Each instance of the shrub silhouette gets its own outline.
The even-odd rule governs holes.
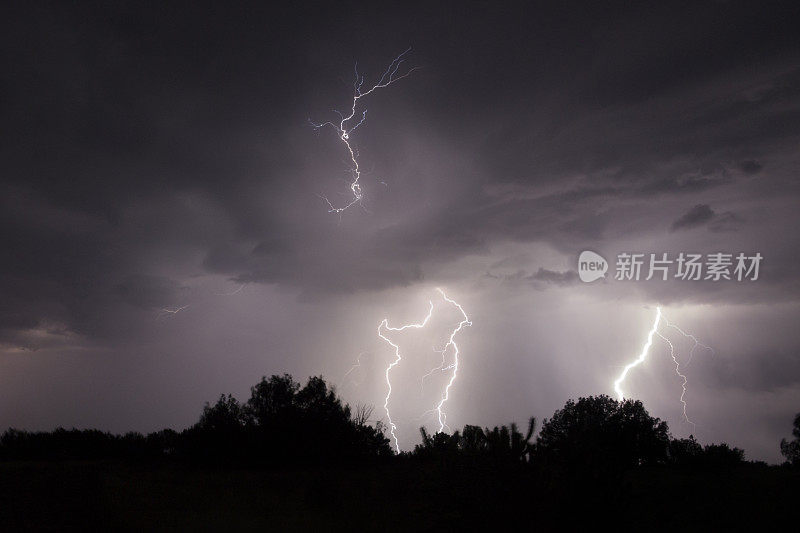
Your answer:
[[[431,458],[450,459],[458,457],[467,458],[492,458],[499,461],[514,462],[525,461],[532,448],[530,440],[533,434],[535,426],[535,418],[530,418],[527,433],[524,437],[513,422],[510,426],[495,427],[491,430],[472,425],[466,425],[461,433],[457,431],[451,435],[440,432],[430,435],[424,427],[420,428],[422,442],[416,446],[412,455],[419,458],[427,459]]]

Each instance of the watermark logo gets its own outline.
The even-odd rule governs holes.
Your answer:
[[[608,263],[603,257],[596,253],[591,251],[582,251],[579,257],[578,271],[579,277],[583,282],[592,282],[600,278],[604,278],[608,268]]]
[[[671,279],[686,281],[758,281],[760,273],[760,267],[763,257],[759,252],[748,254],[741,252],[737,254],[720,252],[705,254],[681,252],[677,254],[661,253],[646,253],[623,252],[616,256],[614,280],[619,281],[659,280],[664,281]],[[584,251],[579,255],[578,273],[581,280],[588,283],[604,277],[610,265],[603,257],[593,251]]]
[[[728,280],[743,281],[755,281],[759,279],[760,266],[763,256],[757,252],[751,255],[741,252],[737,254],[718,252],[704,255],[682,252],[672,257],[667,253],[649,253],[619,253],[617,257],[615,279],[622,281],[657,278],[664,281],[670,278],[693,281],[703,280],[714,281]],[[643,265],[646,276],[642,273]]]

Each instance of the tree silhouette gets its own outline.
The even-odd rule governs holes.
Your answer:
[[[366,424],[368,408],[363,409],[354,417],[349,406],[341,402],[333,388],[329,388],[322,377],[311,377],[303,388],[288,374],[265,377],[251,389],[251,396],[243,409],[256,452],[269,461],[275,458],[309,461],[330,460],[348,457],[388,456],[392,454],[388,439],[383,435],[383,427],[379,424],[373,427]]]
[[[282,376],[274,375],[269,378],[263,377],[261,381],[251,388],[251,396],[246,405],[247,414],[256,424],[264,426],[272,421],[277,417],[285,417],[293,415],[295,410],[295,396],[300,387],[299,383],[295,382],[290,374],[285,374]]]
[[[623,471],[628,468],[640,465],[666,463],[669,440],[667,423],[650,416],[640,401],[627,400],[619,402],[605,395],[580,398],[577,402],[569,400],[561,410],[556,411],[551,419],[544,421],[536,443],[535,458],[540,464],[564,467],[570,470],[594,474]]]
[[[503,426],[499,428],[495,427],[491,432],[487,428],[484,433],[489,454],[497,458],[520,460],[527,457],[531,451],[533,446],[530,441],[535,429],[535,418],[531,417],[529,420],[528,429],[525,436],[519,432],[516,423],[511,423],[509,427]]]
[[[703,449],[701,445],[696,440],[692,434],[686,439],[675,439],[670,441],[669,446],[669,454],[670,462],[675,465],[689,467],[698,465],[702,461]]]
[[[374,409],[371,405],[359,404],[356,407],[355,411],[352,415],[352,421],[358,426],[363,426],[367,425],[369,419],[372,415]]]
[[[532,448],[530,440],[533,434],[535,426],[535,418],[531,418],[529,422],[528,431],[524,437],[514,422],[508,426],[495,427],[491,430],[472,425],[466,425],[461,433],[457,431],[451,435],[441,432],[430,435],[424,427],[420,427],[422,442],[416,446],[413,455],[419,458],[430,458],[481,457],[504,461],[517,462],[526,459]]]
[[[199,429],[223,433],[232,433],[240,431],[247,422],[247,417],[244,410],[237,400],[229,394],[227,396],[222,394],[216,404],[212,406],[206,403],[197,426]]]
[[[780,444],[781,452],[784,456],[789,464],[796,467],[800,466],[800,412],[795,416],[792,434],[795,438],[791,441],[787,441],[786,439],[782,439]]]
[[[352,410],[320,376],[310,377],[303,387],[288,374],[265,377],[252,387],[250,398],[243,404],[231,395],[221,395],[214,404],[206,403],[196,424],[179,433],[169,429],[146,435],[132,432],[121,436],[94,430],[57,429],[51,432],[29,432],[10,429],[0,436],[0,459],[173,458],[212,463],[278,464],[304,462],[326,463],[390,457],[394,454],[381,422],[369,425],[372,407],[361,405]],[[667,424],[649,415],[640,401],[619,402],[606,395],[569,401],[544,423],[535,444],[531,441],[537,422],[532,417],[524,435],[514,423],[490,429],[468,424],[451,435],[444,433],[430,434],[421,427],[421,441],[409,455],[416,458],[475,463],[519,465],[532,463],[540,472],[558,474],[558,469],[598,476],[607,473],[618,473],[640,465],[667,465],[692,468],[726,468],[744,462],[744,451],[724,443],[702,446],[691,436],[686,439],[670,439]],[[794,441],[781,441],[781,450],[791,464],[800,464],[800,417],[799,413],[794,421]]]
[[[730,467],[744,462],[744,451],[735,447],[731,447],[726,443],[712,444],[704,446],[703,455],[703,465],[709,467]]]
[[[415,446],[414,454],[418,457],[423,458],[430,458],[449,459],[458,457],[460,436],[459,432],[457,431],[451,435],[443,432],[438,432],[430,435],[424,427],[420,427],[420,431],[422,442]]]

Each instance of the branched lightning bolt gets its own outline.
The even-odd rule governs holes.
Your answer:
[[[385,373],[385,377],[388,389],[384,404],[384,408],[386,412],[389,424],[391,434],[394,440],[396,451],[400,451],[397,437],[395,432],[396,426],[392,420],[388,405],[392,390],[390,378],[390,371],[399,363],[402,358],[400,354],[400,347],[383,335],[382,329],[389,331],[402,331],[406,329],[413,328],[419,329],[424,327],[431,318],[433,311],[433,302],[429,300],[429,310],[427,315],[421,323],[405,325],[398,328],[393,328],[388,325],[388,319],[384,318],[378,327],[378,336],[380,337],[393,347],[395,351],[395,358],[386,369]]]
[[[434,352],[440,354],[441,358],[441,363],[422,376],[420,380],[420,389],[421,394],[424,393],[424,388],[425,380],[430,377],[437,372],[443,372],[449,370],[453,368],[453,364],[447,365],[446,367],[446,348],[442,348],[444,349],[438,350],[434,349]]]
[[[451,387],[456,379],[459,363],[459,349],[455,341],[455,336],[466,326],[471,326],[472,324],[460,304],[449,298],[446,295],[441,289],[437,289],[440,293],[445,301],[457,307],[462,314],[463,319],[451,333],[448,342],[444,348],[445,352],[452,345],[454,352],[453,372],[440,401],[436,408],[440,425],[439,431],[441,432],[445,426],[446,416],[442,409],[443,405],[449,398],[449,392]]]
[[[455,337],[464,327],[472,325],[462,306],[452,299],[448,297],[442,289],[437,288],[443,299],[448,303],[455,306],[461,313],[463,318],[451,332],[447,342],[442,350],[442,364],[426,375],[430,375],[434,370],[454,370],[436,407],[423,414],[436,413],[439,424],[439,432],[443,431],[446,426],[446,415],[443,408],[449,397],[450,390],[457,377],[459,362],[459,348],[455,341]],[[429,300],[429,310],[427,315],[421,323],[405,325],[395,328],[388,326],[388,319],[384,319],[378,326],[378,335],[394,348],[395,358],[386,368],[385,375],[388,391],[385,399],[384,406],[389,422],[390,432],[393,438],[396,450],[400,452],[396,431],[396,426],[392,420],[389,408],[389,402],[392,392],[392,387],[390,377],[390,372],[402,359],[399,346],[390,340],[383,334],[383,330],[390,331],[400,331],[411,328],[423,328],[431,318],[433,311],[433,302]],[[444,363],[445,354],[452,346],[453,352],[453,363],[445,368]]]
[[[687,412],[687,404],[685,400],[688,380],[687,376],[681,372],[681,366],[677,358],[674,345],[665,335],[658,331],[660,323],[663,320],[667,327],[673,328],[686,338],[690,338],[694,343],[689,352],[689,356],[686,365],[690,363],[696,348],[701,347],[715,353],[712,348],[702,343],[693,335],[687,333],[664,317],[660,307],[657,307],[657,311],[655,320],[648,334],[646,342],[638,358],[624,367],[623,371],[614,383],[614,388],[620,401],[624,400],[624,395],[621,386],[629,371],[633,368],[644,362],[648,355],[654,336],[658,336],[668,345],[671,357],[675,365],[675,372],[682,380],[682,391],[679,399],[682,405],[684,420],[690,424],[695,425],[689,418]]]
[[[656,332],[657,335],[666,342],[669,347],[671,357],[675,365],[675,372],[682,380],[682,391],[679,399],[683,408],[683,416],[686,422],[695,426],[695,424],[688,418],[687,409],[687,404],[685,400],[685,395],[687,391],[687,385],[688,379],[680,370],[680,364],[677,359],[674,347],[671,341],[660,333]]]
[[[394,59],[376,84],[367,90],[362,90],[364,82],[364,77],[358,73],[357,63],[355,67],[355,80],[353,86],[354,91],[350,113],[346,116],[338,111],[334,110],[339,116],[340,120],[338,124],[328,121],[321,123],[316,123],[308,119],[316,131],[326,126],[330,126],[335,129],[339,138],[346,147],[351,159],[351,170],[353,178],[349,186],[353,196],[352,200],[342,207],[335,207],[326,197],[320,196],[328,204],[329,212],[339,214],[356,204],[362,205],[363,193],[359,181],[361,177],[361,171],[358,160],[358,152],[351,144],[351,134],[360,127],[366,119],[367,110],[365,108],[361,113],[358,122],[351,126],[355,119],[359,100],[367,96],[377,89],[384,88],[410,75],[417,68],[412,68],[402,74],[398,75],[401,64],[405,61],[404,56],[412,49],[409,48]]]
[[[701,347],[708,351],[710,351],[713,357],[715,350],[709,346],[699,342],[699,340],[693,335],[685,332],[681,328],[674,324],[669,322],[665,317],[664,320],[668,326],[678,331],[682,335],[687,338],[691,338],[694,343],[689,353],[688,359],[685,366],[688,366],[692,361],[695,350],[699,347]]]

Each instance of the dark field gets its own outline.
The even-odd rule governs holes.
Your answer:
[[[544,479],[532,470],[469,465],[449,466],[439,463],[397,459],[387,463],[345,468],[246,469],[197,467],[173,463],[147,464],[117,461],[11,462],[0,464],[0,522],[3,530],[109,529],[142,530],[448,530],[518,524],[527,529],[552,530],[568,526],[614,524],[622,529],[694,529],[701,526],[741,530],[758,530],[796,516],[800,497],[800,473],[784,468],[746,464],[721,471],[692,472],[658,468],[637,469],[618,480]]]

